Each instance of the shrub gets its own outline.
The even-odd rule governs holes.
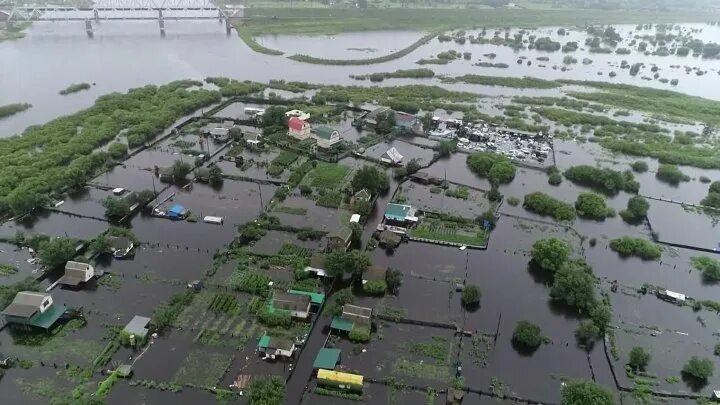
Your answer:
[[[111,144],[108,148],[108,153],[110,157],[116,160],[120,160],[127,155],[128,149],[127,145],[117,142]]]
[[[529,211],[542,215],[551,216],[559,221],[573,221],[576,215],[575,210],[571,205],[563,202],[547,195],[541,192],[536,192],[525,195],[523,207]]]
[[[367,294],[374,295],[384,295],[387,287],[386,282],[382,280],[370,280],[363,285],[363,289]]]
[[[579,194],[575,203],[575,207],[578,216],[598,220],[603,220],[607,217],[614,216],[614,210],[606,206],[605,200],[601,195],[594,193],[587,192]]]
[[[578,327],[575,332],[575,336],[578,342],[585,345],[590,344],[600,336],[600,331],[598,327],[590,320],[583,320]]]
[[[643,371],[647,366],[651,358],[651,354],[647,352],[641,347],[636,346],[631,349],[629,356],[629,360],[628,364],[633,370],[638,371]]]
[[[399,271],[388,267],[386,274],[386,281],[385,279],[387,290],[391,293],[396,294],[402,282],[402,273]]]
[[[627,171],[623,173],[607,168],[599,168],[587,165],[579,165],[568,168],[564,174],[567,179],[577,184],[592,188],[600,192],[611,195],[617,194],[620,191],[625,191],[633,193],[637,193],[639,189],[639,183],[635,180],[631,172]]]
[[[532,245],[531,256],[532,260],[540,269],[554,274],[569,259],[571,252],[570,244],[558,238],[539,239]]]
[[[640,196],[634,196],[629,199],[626,210],[621,210],[620,215],[625,222],[631,223],[635,223],[640,221],[646,217],[649,208],[649,204],[646,199]]]
[[[285,384],[282,378],[275,376],[267,378],[253,378],[249,387],[249,405],[281,405],[283,402],[285,394]]]
[[[708,184],[711,183],[712,180],[709,177],[705,176],[700,176],[699,179],[700,182],[704,184]]]
[[[351,341],[357,343],[364,343],[369,342],[371,337],[370,328],[368,327],[353,326],[348,336]]]
[[[595,289],[595,278],[589,266],[582,261],[566,262],[555,274],[554,281],[551,291],[551,297],[564,302],[568,305],[576,308],[584,313],[588,313],[596,306]]]
[[[636,256],[644,260],[656,260],[660,258],[662,253],[662,249],[661,246],[641,238],[627,236],[625,237],[617,238],[610,241],[610,248],[621,256],[625,257]]]
[[[259,321],[265,325],[269,327],[274,327],[278,326],[280,327],[289,328],[292,324],[292,320],[290,311],[279,309],[272,309],[266,306],[258,315]]]
[[[702,272],[705,279],[716,282],[720,280],[720,261],[706,256],[697,256],[690,259],[692,266]]]
[[[659,180],[664,181],[671,184],[676,185],[684,181],[689,181],[689,177],[687,176],[674,165],[668,164],[660,164],[657,171],[656,176]]]
[[[615,404],[613,395],[611,391],[601,385],[589,380],[571,380],[566,383],[562,390],[561,397],[561,405],[611,405]]]
[[[514,196],[510,196],[512,197],[508,197],[507,201],[511,206],[515,206],[519,205],[520,201],[520,199]]]
[[[365,165],[355,173],[351,183],[353,188],[357,192],[364,188],[374,195],[385,191],[389,189],[389,178],[387,174],[376,167],[375,166]]]
[[[553,173],[548,176],[548,183],[551,185],[556,186],[562,183],[563,179],[561,174],[559,173]]]
[[[688,377],[701,381],[706,381],[709,377],[713,375],[714,365],[712,361],[706,358],[701,359],[695,356],[693,356],[685,365],[682,370],[682,374]]]
[[[516,170],[510,159],[505,156],[489,152],[478,152],[468,155],[466,162],[470,170],[481,177],[487,178],[492,184],[502,184],[511,182],[514,178]]]
[[[543,340],[542,332],[539,326],[527,321],[519,321],[516,325],[512,337],[512,342],[529,349],[537,349],[542,344]]]
[[[461,300],[464,306],[468,307],[478,305],[480,301],[481,293],[479,287],[473,284],[467,284],[463,290]]]

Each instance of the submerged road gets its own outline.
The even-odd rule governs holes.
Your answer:
[[[295,405],[300,404],[303,395],[310,379],[312,375],[314,359],[319,351],[324,345],[327,337],[325,331],[330,327],[331,317],[324,317],[320,313],[313,329],[298,360],[295,365],[295,370],[286,385],[285,405]]]

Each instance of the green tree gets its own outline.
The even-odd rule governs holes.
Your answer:
[[[531,252],[531,259],[541,270],[553,273],[557,272],[563,264],[567,262],[570,257],[571,251],[570,245],[565,241],[558,238],[539,239],[533,244]]]
[[[389,189],[389,178],[387,174],[376,167],[369,165],[365,165],[355,173],[351,183],[352,187],[355,192],[362,190],[364,188],[374,195],[385,191]]]
[[[402,273],[399,271],[392,268],[388,268],[386,275],[386,282],[388,291],[392,294],[397,294],[400,286],[402,283]]]
[[[406,165],[405,170],[406,168],[406,175],[407,175],[415,173],[421,169],[421,165],[419,163],[417,159],[411,159]]]
[[[641,258],[643,260],[656,260],[660,258],[662,254],[662,248],[660,245],[638,237],[625,236],[611,240],[609,246],[612,250],[616,252],[621,256],[625,257],[634,256]]]
[[[209,176],[208,180],[210,185],[214,186],[218,186],[223,183],[223,173],[219,166],[213,164],[209,168]]]
[[[127,200],[123,198],[119,198],[107,197],[107,199],[102,203],[105,208],[105,217],[113,219],[119,219],[125,217],[130,211],[130,204]]]
[[[357,250],[353,250],[348,252],[333,252],[326,255],[325,262],[325,269],[330,276],[334,277],[341,276],[345,273],[357,274],[359,275],[363,273],[370,264],[370,259],[366,253]]]
[[[631,349],[629,356],[629,360],[628,364],[633,370],[638,371],[642,371],[646,368],[650,361],[651,357],[650,353],[646,352],[642,347],[636,346]]]
[[[249,401],[250,405],[282,405],[285,395],[285,383],[279,376],[273,376],[268,378],[253,378],[249,387]]]
[[[517,323],[512,336],[512,342],[525,348],[535,350],[543,343],[543,337],[541,329],[539,326],[528,321],[518,321]]]
[[[589,192],[579,193],[575,203],[575,208],[578,216],[598,220],[604,220],[605,218],[614,214],[613,210],[607,207],[605,200],[601,195]]]
[[[591,343],[597,339],[600,335],[600,331],[593,321],[589,320],[583,320],[578,327],[575,332],[575,336],[579,344],[587,345]]]
[[[556,186],[561,184],[563,179],[562,175],[559,173],[553,173],[549,175],[548,179],[548,183],[551,185]]]
[[[647,163],[644,161],[635,161],[631,166],[633,171],[640,173],[647,172],[649,168]]]
[[[612,319],[612,310],[608,305],[599,303],[590,308],[590,317],[595,325],[597,326],[601,333],[606,330]]]
[[[422,125],[423,129],[425,133],[429,133],[430,131],[434,126],[433,118],[433,114],[429,112],[426,113],[420,117],[420,121]]]
[[[110,243],[105,236],[99,236],[92,241],[89,246],[90,251],[97,253],[99,255],[103,255],[112,253],[112,248]]]
[[[261,124],[263,129],[272,128],[277,129],[277,127],[286,127],[287,125],[288,119],[285,114],[287,108],[278,106],[271,106],[265,110],[265,112],[263,115]]]
[[[713,362],[709,359],[705,358],[700,358],[693,356],[685,365],[682,370],[682,374],[690,378],[700,381],[705,381],[713,375],[714,370],[714,366]]]
[[[40,244],[38,253],[41,263],[49,269],[54,269],[65,265],[66,262],[70,260],[75,256],[75,245],[69,238],[56,238]]]
[[[595,293],[595,278],[591,271],[590,267],[582,261],[574,261],[563,264],[559,270],[555,273],[554,282],[551,291],[551,296],[555,299],[560,300],[584,313],[588,313],[592,309],[596,302]]]
[[[566,383],[562,390],[561,397],[561,405],[615,405],[613,393],[608,389],[590,380],[571,380]]]
[[[474,306],[479,304],[481,296],[480,290],[478,286],[473,284],[468,284],[463,288],[462,296],[461,300],[464,306],[469,307]]]
[[[457,145],[455,142],[448,140],[443,140],[438,143],[437,147],[439,156],[442,157],[446,157],[457,151]]]
[[[709,193],[720,193],[720,181],[713,181],[709,187]]]
[[[620,215],[624,221],[633,224],[638,222],[645,218],[649,209],[649,204],[646,199],[640,196],[633,196],[628,200],[627,209],[620,212]]]
[[[689,177],[687,176],[674,165],[668,164],[660,164],[657,171],[656,176],[658,179],[674,185],[676,185],[684,181],[689,181]]]
[[[110,157],[116,160],[119,160],[126,156],[128,152],[128,146],[120,142],[116,142],[111,144],[108,148],[108,153]]]
[[[377,114],[376,119],[376,126],[375,130],[378,134],[383,135],[391,133],[395,128],[396,124],[396,120],[394,111],[390,110]]]
[[[690,259],[692,266],[702,272],[705,279],[712,282],[716,282],[720,281],[720,261],[706,256],[697,256]]]
[[[6,202],[13,214],[17,215],[21,215],[40,207],[46,206],[49,202],[49,198],[45,194],[30,187],[25,187],[21,188],[17,188],[10,193],[6,198]]]
[[[192,168],[190,164],[176,159],[172,166],[172,174],[176,182],[177,181],[184,180],[190,172]]]
[[[512,182],[515,176],[516,171],[516,167],[512,162],[508,161],[501,161],[494,164],[491,168],[489,172],[488,177],[489,181],[493,184],[504,184]]]
[[[488,178],[491,183],[497,185],[511,182],[514,178],[516,169],[514,165],[510,159],[503,155],[497,154],[490,152],[475,152],[467,156],[466,163],[470,170],[481,177]]]

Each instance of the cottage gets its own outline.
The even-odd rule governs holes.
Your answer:
[[[210,131],[210,135],[213,139],[213,141],[219,143],[223,143],[228,141],[230,137],[230,132],[228,128],[217,127],[219,128],[215,128]]]
[[[68,261],[65,266],[65,273],[58,281],[59,283],[67,286],[76,287],[80,284],[88,282],[95,274],[94,268],[90,264],[72,261]]]
[[[389,222],[401,225],[406,225],[409,223],[413,223],[417,222],[416,211],[412,206],[402,204],[388,203],[384,215],[384,219]]]
[[[2,314],[8,323],[23,325],[27,327],[35,327],[47,330],[51,328],[60,318],[65,313],[66,307],[64,304],[60,304],[54,303],[50,294],[28,291],[23,291],[17,293],[11,304],[2,311]]]
[[[124,237],[118,237],[110,236],[106,238],[110,244],[113,255],[115,258],[120,259],[124,258],[129,255],[134,247],[134,242],[128,238]]]
[[[352,231],[348,226],[341,225],[332,232],[327,235],[327,241],[326,250],[330,252],[335,251],[347,251],[351,243]]]
[[[311,135],[311,128],[310,124],[303,120],[299,118],[295,117],[291,117],[288,122],[288,135],[299,140],[303,140],[309,138]]]
[[[359,202],[368,202],[370,201],[372,197],[370,193],[367,189],[364,188],[359,191],[353,195],[352,199],[352,203]]]
[[[305,272],[315,273],[314,274],[319,277],[324,277],[327,275],[324,269],[324,264],[325,258],[323,254],[317,253],[313,253],[310,260],[310,265],[305,268]]]
[[[380,157],[380,161],[387,164],[395,165],[399,165],[402,161],[403,157],[398,151],[395,147],[392,147],[387,151]]]
[[[404,112],[397,112],[396,110],[395,115],[396,128],[403,130],[410,131],[420,131],[422,127],[419,120],[415,115]]]
[[[166,182],[173,182],[174,180],[174,176],[172,167],[162,167],[157,170],[159,177],[160,180]]]
[[[255,132],[251,133],[248,133],[244,134],[244,138],[247,145],[251,147],[259,147],[261,142],[261,135],[258,133],[253,133]]]
[[[148,326],[151,320],[150,318],[141,316],[135,315],[129,323],[125,327],[123,330],[125,333],[133,337],[130,339],[135,339],[139,342],[144,342],[145,338],[146,338],[149,331],[149,327]]]
[[[235,125],[234,121],[230,120],[224,120],[222,123],[222,128],[229,129],[235,126]]]
[[[388,269],[383,267],[377,266],[371,266],[362,274],[362,284],[365,284],[370,281],[385,281],[387,270]]]
[[[329,127],[325,126],[320,126],[311,130],[311,136],[318,141],[317,142],[318,147],[326,149],[339,142],[341,139],[338,131]]]
[[[292,358],[295,351],[296,347],[293,341],[286,339],[264,335],[259,339],[258,348],[259,352],[265,354],[268,358],[274,359],[277,357],[288,359]]]
[[[120,196],[124,194],[127,190],[123,188],[114,188],[112,191],[113,194],[117,196]]]
[[[183,206],[179,204],[174,204],[167,212],[167,216],[171,219],[177,220],[178,219],[183,219],[189,214],[189,210],[187,209]]]
[[[306,319],[310,316],[311,302],[311,297],[305,295],[293,294],[280,291],[275,291],[270,302],[272,308],[290,311],[292,317],[302,319]]]

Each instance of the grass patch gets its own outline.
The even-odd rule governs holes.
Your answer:
[[[203,350],[194,350],[188,355],[183,364],[173,378],[173,382],[177,384],[211,388],[217,385],[220,381],[233,360],[233,356],[229,356],[225,353],[216,353]]]
[[[487,242],[487,233],[483,228],[471,222],[463,223],[447,221],[440,219],[424,217],[416,227],[410,229],[409,234],[411,237],[438,241],[455,243],[474,246],[484,246]]]
[[[305,208],[291,207],[283,206],[279,206],[274,209],[274,211],[293,215],[306,215],[307,213],[307,209]]]
[[[351,170],[349,167],[343,165],[327,163],[319,163],[315,169],[308,175],[311,179],[309,184],[314,187],[329,189],[336,189],[341,186]]]
[[[400,58],[410,53],[421,46],[425,44],[435,37],[438,33],[433,33],[424,36],[414,43],[407,47],[395,52],[382,56],[373,58],[361,59],[328,59],[312,57],[313,56],[299,54],[288,57],[290,59],[301,62],[307,63],[329,65],[365,65],[382,63]]]
[[[427,362],[413,361],[401,358],[392,363],[392,373],[402,375],[441,381],[446,381],[449,377],[449,366],[444,364],[441,365],[433,364]]]
[[[268,55],[282,55],[285,54],[281,51],[265,47],[256,41],[253,35],[249,32],[241,27],[236,25],[236,29],[240,38],[244,41],[246,45],[254,51],[260,53]]]
[[[8,276],[16,274],[19,270],[14,266],[7,264],[1,264],[0,267],[0,276]]]
[[[509,77],[487,76],[471,74],[467,74],[465,75],[443,79],[443,83],[455,83],[459,82],[471,84],[494,86],[500,86],[514,88],[528,88],[549,89],[561,87],[563,85],[555,81],[546,80],[537,78],[527,77]]]
[[[449,343],[447,339],[441,336],[432,336],[430,343],[419,343],[411,342],[409,345],[409,349],[412,353],[428,357],[440,362],[445,362],[447,359],[450,352],[449,349]]]

